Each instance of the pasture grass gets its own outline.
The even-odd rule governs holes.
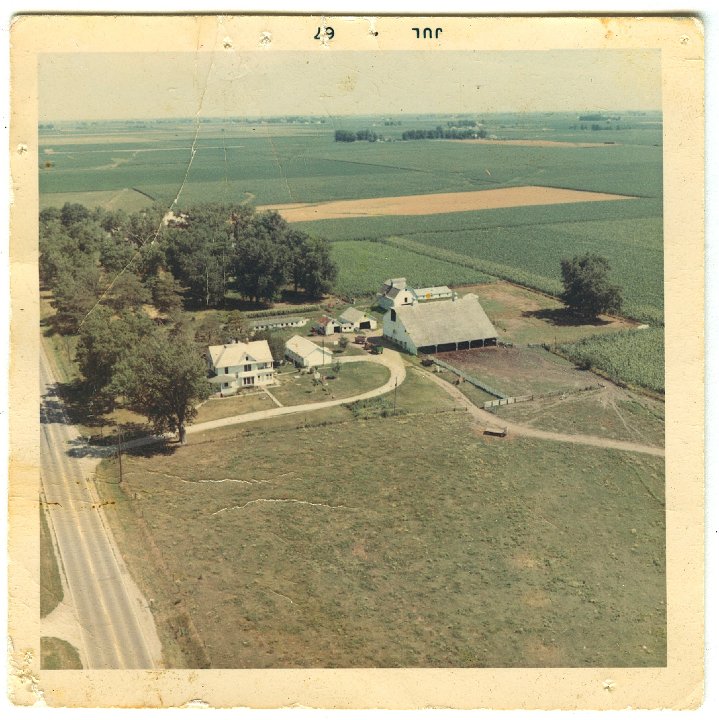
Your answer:
[[[480,437],[465,412],[433,416],[400,416],[302,428],[247,429],[236,443],[218,435],[159,456],[126,456],[124,487],[112,486],[119,501],[107,508],[111,524],[125,528],[120,541],[137,544],[140,535],[132,530],[140,516],[152,535],[172,582],[161,582],[146,553],[127,551],[127,557],[140,557],[158,617],[179,606],[187,610],[214,668],[408,667],[652,667],[666,664],[663,460],[611,450],[523,439],[501,440]],[[391,463],[377,459],[378,440],[391,456]],[[115,472],[109,460],[100,469],[107,474]]]

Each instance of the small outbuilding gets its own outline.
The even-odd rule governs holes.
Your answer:
[[[348,324],[352,326],[352,331],[371,330],[375,330],[377,327],[377,321],[370,316],[353,307],[350,307],[343,312],[339,317],[339,321],[344,324]]]
[[[295,364],[298,367],[308,368],[331,364],[333,359],[333,355],[332,351],[319,346],[307,338],[299,335],[294,335],[285,343],[285,357]]]

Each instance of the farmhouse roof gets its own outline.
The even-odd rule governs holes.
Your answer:
[[[273,358],[268,344],[266,340],[259,340],[246,343],[236,343],[214,346],[210,346],[208,350],[212,364],[215,368],[240,365],[246,362],[248,357],[250,362],[272,362]]]
[[[316,351],[323,352],[328,356],[332,356],[332,351],[319,346],[307,338],[299,335],[294,335],[286,342],[285,347],[288,350],[303,358],[307,357]]]
[[[396,313],[415,345],[419,347],[477,339],[496,338],[497,333],[478,300],[475,294],[470,293],[456,300],[447,300],[430,303],[420,303],[396,308]]]
[[[353,307],[349,307],[339,316],[339,320],[350,323],[356,323],[361,322],[369,318],[367,315],[359,310]]]
[[[336,322],[334,319],[328,316],[323,316],[319,319],[318,324],[322,326],[326,326],[327,324]]]

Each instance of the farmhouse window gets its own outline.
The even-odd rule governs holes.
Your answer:
[[[391,321],[396,321],[397,317],[396,311],[393,309],[391,309],[390,313]]]
[[[229,374],[229,368],[227,365],[224,369],[224,374]]]
[[[252,368],[251,365],[252,364],[245,364],[244,367],[244,371],[246,372],[250,372]]]

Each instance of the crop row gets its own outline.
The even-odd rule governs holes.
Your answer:
[[[569,359],[581,366],[601,371],[613,380],[650,389],[663,394],[665,385],[664,338],[663,328],[649,328],[642,330],[629,330],[584,338],[576,343],[560,345],[557,349]]]
[[[417,286],[428,286],[442,284],[455,285],[488,282],[493,282],[494,278],[481,271],[465,265],[460,265],[418,254],[404,248],[377,242],[365,241],[332,243],[332,256],[339,266],[339,274],[336,284],[337,292],[346,296],[368,295],[376,292],[384,280],[391,277],[404,276]]]

